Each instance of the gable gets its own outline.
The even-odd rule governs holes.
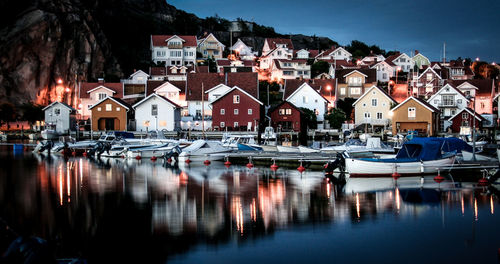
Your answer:
[[[362,102],[366,98],[368,98],[368,95],[373,94],[373,91],[377,92],[376,93],[376,95],[381,95],[390,103],[396,103],[396,101],[385,92],[376,86],[372,86],[351,105],[355,106],[358,102]]]
[[[155,88],[154,91],[158,93],[159,92],[172,92],[172,91],[176,92],[180,92],[181,90],[181,89],[175,86],[169,82],[168,81]]]
[[[317,94],[317,96],[322,97],[320,98],[326,102],[328,102],[328,100],[322,96],[319,92],[314,89],[307,83],[304,83],[299,87],[290,95],[284,100],[289,101],[290,101],[294,98],[293,97],[303,92],[302,90],[305,90],[305,93],[308,93]]]
[[[414,97],[409,97],[404,101],[402,102],[398,105],[392,109],[393,112],[399,109],[402,109],[404,105],[409,104],[409,102],[413,102],[421,106],[427,110],[433,112],[439,112],[439,110],[430,105],[426,102],[424,102]]]
[[[142,104],[150,100],[152,100],[152,98],[156,98],[160,99],[160,101],[170,105],[175,108],[181,108],[181,107],[168,99],[160,95],[153,93],[132,106],[135,109]]]
[[[251,99],[261,105],[263,105],[263,103],[261,102],[256,98],[250,94],[246,92],[237,86],[235,86],[229,90],[225,93],[223,94],[212,102],[209,104],[216,104],[214,103],[221,101],[219,100],[231,94],[235,91],[237,91],[239,92],[247,98]]]
[[[351,76],[352,75],[356,77],[368,77],[367,75],[357,70],[353,70],[355,71],[352,71],[348,73],[343,76],[345,79],[347,76]]]
[[[99,92],[100,90],[104,90],[108,92],[112,92],[110,93],[113,94],[117,92],[107,87],[101,85],[97,87],[86,92],[90,94]]]

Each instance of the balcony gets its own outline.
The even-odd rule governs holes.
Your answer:
[[[204,45],[205,49],[210,50],[219,50],[220,46],[217,44],[208,44],[210,43]]]
[[[183,48],[182,44],[169,44],[166,46],[170,49],[181,49]]]
[[[454,102],[442,102],[438,104],[438,107],[443,108],[455,108],[457,107],[457,103],[453,101]]]
[[[385,118],[381,119],[369,118],[362,118],[357,124],[356,122],[356,126],[364,124],[377,125],[379,126],[388,125],[390,124],[390,119]]]

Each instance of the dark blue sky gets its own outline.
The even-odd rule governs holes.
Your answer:
[[[473,1],[455,0],[402,0],[398,1],[380,0],[347,0],[341,1],[329,0],[210,0],[168,0],[167,2],[181,9],[201,17],[213,16],[214,14],[232,20],[238,17],[261,24],[274,27],[277,32],[285,34],[298,33],[309,35],[327,36],[345,46],[355,39],[360,40],[370,45],[375,44],[386,50],[399,50],[408,54],[416,49],[433,61],[441,59],[443,42],[446,42],[446,57],[454,59],[460,56],[474,58],[478,57],[482,60],[500,62],[500,0],[477,0]]]

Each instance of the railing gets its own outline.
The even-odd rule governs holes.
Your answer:
[[[359,120],[356,124],[356,126],[363,124],[367,124],[376,125],[388,125],[390,122],[390,120],[386,118],[380,119],[367,118],[363,118],[360,123]]]
[[[169,44],[166,46],[170,49],[181,49],[183,48],[182,44]]]
[[[216,44],[205,44],[204,46],[206,49],[217,50],[221,47],[220,46]]]
[[[457,103],[455,102],[447,102],[443,103],[440,103],[439,102],[438,107],[456,107],[457,105]]]

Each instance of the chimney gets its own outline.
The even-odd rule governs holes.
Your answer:
[[[415,54],[414,55],[420,54],[419,53],[419,51],[417,50],[415,50]]]
[[[104,84],[104,78],[98,78],[98,83],[103,84]]]

